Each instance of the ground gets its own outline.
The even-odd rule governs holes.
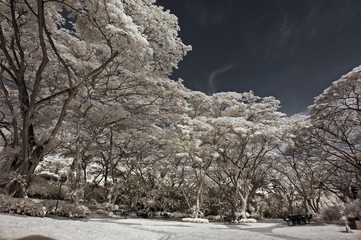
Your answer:
[[[237,224],[210,223],[206,224],[188,223],[177,221],[130,218],[126,219],[114,218],[91,218],[84,220],[74,220],[47,218],[31,217],[18,215],[4,214],[0,214],[0,239],[10,240],[29,235],[38,235],[47,236],[59,240],[134,240],[142,239],[157,240],[202,240],[220,239],[229,240],[318,240],[361,240],[361,230],[352,230],[352,233],[345,233],[345,227],[341,225],[311,223],[303,226],[286,226],[282,220],[263,220],[257,223],[247,224]]]

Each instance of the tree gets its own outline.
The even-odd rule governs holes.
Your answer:
[[[241,205],[240,210],[245,214],[249,204],[249,200],[261,187],[265,185],[269,170],[275,158],[276,147],[280,145],[284,133],[287,128],[283,119],[283,114],[277,111],[280,102],[271,97],[265,98],[256,97],[252,92],[242,94],[232,93],[222,93],[213,95],[216,117],[212,119],[211,124],[214,130],[211,134],[215,143],[215,149],[218,155],[210,169],[208,176],[218,184],[232,206],[233,212],[237,211],[239,201]]]
[[[179,147],[179,151],[178,155],[181,160],[185,162],[188,170],[190,172],[188,176],[188,180],[194,183],[196,190],[195,197],[192,197],[193,208],[193,216],[198,219],[201,207],[201,199],[203,194],[203,190],[206,184],[207,172],[213,161],[214,157],[212,154],[214,151],[210,142],[208,142],[208,134],[212,129],[205,116],[194,118],[189,118],[183,122],[178,133],[179,141],[183,144]]]
[[[360,187],[361,164],[360,163],[361,157],[360,153],[361,145],[361,97],[361,67],[357,67],[336,81],[319,96],[316,99],[314,104],[311,108],[310,114],[312,123],[314,126],[313,137],[318,141],[321,148],[324,159],[337,168],[337,171],[341,174],[334,174],[334,181],[337,175],[343,176],[337,181],[342,183],[336,185],[343,186],[339,193],[344,192],[349,192],[350,185],[354,185]]]
[[[281,176],[273,187],[277,190],[284,189],[283,194],[287,196],[288,203],[288,214],[295,214],[300,211],[304,213],[310,213],[310,207],[313,212],[319,213],[321,205],[321,198],[327,195],[327,183],[335,170],[334,166],[327,163],[323,158],[322,152],[320,149],[319,143],[315,142],[310,133],[312,128],[307,120],[302,118],[294,122],[291,118],[290,125],[290,134],[292,137],[279,148],[281,154],[278,162],[274,165],[274,169],[281,174]],[[303,211],[300,207],[296,212],[294,209],[293,202],[298,202],[299,200],[302,204]],[[291,189],[291,191],[285,191],[285,189]]]
[[[1,167],[7,172],[14,171],[24,176],[31,175],[38,164],[50,150],[66,118],[69,107],[76,97],[81,102],[88,98],[88,93],[100,90],[105,86],[113,93],[118,91],[119,82],[140,79],[151,81],[167,76],[191,47],[184,45],[177,36],[179,30],[176,17],[163,9],[154,5],[154,1],[129,0],[125,1],[47,1],[41,0],[31,1],[1,0],[0,5],[0,57],[1,97],[4,103],[1,108],[2,123],[1,136],[5,141],[7,147],[1,155]],[[6,151],[15,153],[10,157],[5,157]],[[17,150],[9,151],[8,148]]]
[[[120,188],[124,181],[123,176],[135,171],[134,167],[125,173],[120,174],[118,167],[125,169],[122,163],[130,159],[134,162],[139,161],[137,172],[141,171],[142,161],[137,154],[156,155],[156,152],[144,149],[157,148],[161,137],[169,124],[177,121],[177,114],[180,110],[181,102],[180,100],[183,86],[180,82],[160,80],[156,82],[148,82],[139,80],[137,84],[126,85],[125,89],[114,94],[109,93],[101,99],[97,96],[104,95],[99,91],[89,95],[90,100],[79,106],[74,106],[72,119],[77,121],[65,121],[67,131],[63,133],[65,141],[58,150],[68,157],[74,158],[73,165],[76,181],[70,181],[75,185],[85,186],[88,166],[92,167],[96,177],[102,179],[108,192],[109,203],[113,205],[117,198],[117,193],[114,189]],[[77,193],[76,196],[81,197],[82,194]],[[82,193],[81,187],[77,189]],[[148,160],[147,166],[151,165]],[[108,100],[104,102],[104,98]]]

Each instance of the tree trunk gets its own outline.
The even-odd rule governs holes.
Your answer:
[[[47,51],[44,35],[45,20],[44,9],[44,1],[38,1],[37,6],[37,10],[38,14],[37,18],[39,42],[42,53],[42,57],[41,62],[37,69],[33,83],[33,84],[30,96],[25,81],[25,75],[26,67],[25,65],[23,51],[19,43],[18,43],[21,54],[21,66],[18,70],[16,75],[17,79],[19,95],[19,101],[21,104],[21,108],[23,123],[22,128],[22,155],[21,155],[23,163],[20,174],[29,176],[32,175],[36,167],[43,156],[43,147],[33,149],[36,145],[33,124],[34,115],[36,99],[38,96],[40,89],[40,84],[42,80],[42,75],[49,61]],[[17,26],[15,26],[15,31],[18,31]],[[15,20],[13,24],[17,24]],[[17,40],[20,41],[20,40],[17,36]]]
[[[114,163],[113,162],[113,150],[112,152],[113,144],[113,131],[111,127],[110,130],[110,141],[109,145],[110,149],[108,158],[104,155],[106,154],[101,153],[105,162],[104,185],[108,192],[108,179],[109,171],[111,171],[111,176],[113,181],[115,181],[115,169],[116,167]]]
[[[307,198],[304,198],[303,201],[304,210],[305,212],[303,213],[308,214],[309,212],[307,200]]]
[[[248,195],[245,195],[245,197],[241,197],[241,213],[243,214],[242,218],[243,216],[246,220],[247,218],[247,211],[248,199]]]
[[[203,188],[204,176],[198,188],[196,199],[196,203],[194,213],[194,218],[199,218],[200,206],[200,201],[202,193]]]
[[[183,187],[180,187],[180,188],[182,192],[182,194],[186,202],[189,209],[191,209],[191,205],[187,196],[185,192]]]
[[[108,205],[112,208],[114,205],[116,201],[119,194],[120,184],[118,182],[114,182],[116,183],[113,183],[108,193],[107,199],[108,201]]]
[[[241,210],[242,218],[243,216],[246,220],[247,218],[247,210],[249,195],[249,193],[246,189],[244,194],[242,194],[241,189],[238,188],[237,190],[241,201]]]
[[[72,165],[73,167],[72,171],[73,171],[75,176],[73,184],[73,189],[72,198],[73,202],[77,205],[84,199],[84,190],[85,184],[81,165],[82,159],[80,147],[80,136],[81,120],[78,120],[77,125],[76,146],[76,157]]]
[[[288,207],[288,214],[293,215],[294,214],[293,207],[293,202],[292,197],[287,197]]]
[[[103,177],[104,175],[104,186],[107,191],[108,191],[108,180],[109,164],[109,160],[108,160],[104,158],[103,158],[105,162],[105,167]]]

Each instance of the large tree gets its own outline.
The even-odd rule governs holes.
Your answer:
[[[336,174],[334,174],[334,184],[340,186],[339,193],[345,192],[349,192],[350,185],[361,187],[360,183],[361,169],[361,77],[361,67],[357,67],[336,81],[319,96],[315,99],[315,103],[311,108],[311,120],[315,128],[313,132],[313,136],[319,143],[324,157],[327,161],[338,169]],[[337,176],[341,177],[337,180]]]
[[[217,183],[224,194],[227,198],[232,207],[232,211],[240,211],[245,213],[249,205],[249,201],[266,183],[270,168],[276,156],[275,152],[277,147],[281,144],[284,134],[287,129],[282,113],[278,112],[279,105],[279,101],[271,97],[265,98],[256,97],[251,91],[247,93],[222,93],[213,95],[213,102],[215,118],[209,121],[213,129],[209,136],[209,141],[214,143],[214,148],[216,157],[207,174],[212,179]]]
[[[99,1],[46,1],[42,0],[32,1],[0,0],[0,70],[1,108],[1,136],[4,141],[3,150],[0,156],[2,170],[9,172],[14,171],[24,176],[31,175],[38,164],[49,151],[65,120],[70,106],[75,100],[81,104],[87,99],[89,94],[105,88],[114,96],[123,81],[136,82],[138,78],[150,81],[167,76],[190,48],[184,45],[177,36],[179,29],[176,17],[160,7],[155,6],[153,0]]]
[[[278,162],[273,167],[277,172],[282,173],[280,177],[274,179],[272,186],[275,191],[281,191],[283,196],[288,201],[288,214],[304,213],[308,213],[311,211],[318,213],[321,209],[322,197],[328,194],[326,185],[332,175],[335,168],[324,160],[320,146],[318,142],[315,142],[310,133],[310,128],[307,120],[302,118],[295,122],[291,120],[290,123],[290,132],[292,137],[279,148],[280,154],[281,152]],[[300,202],[302,207],[295,209],[294,203],[299,203]],[[297,124],[298,122],[302,124]]]
[[[178,125],[178,137],[181,144],[178,149],[180,158],[185,162],[188,171],[188,181],[191,181],[194,185],[195,190],[190,199],[193,210],[193,217],[198,218],[200,214],[200,210],[202,206],[202,199],[204,188],[208,185],[206,180],[208,179],[206,174],[213,161],[214,157],[212,154],[214,152],[212,140],[209,139],[209,135],[212,130],[211,124],[209,124],[212,114],[211,103],[211,97],[200,92],[192,91],[185,93],[185,96],[187,104],[186,111],[187,115],[183,119],[182,123]]]

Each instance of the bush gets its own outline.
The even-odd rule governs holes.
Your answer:
[[[81,206],[77,207],[76,205],[70,203],[62,202],[64,201],[59,202],[58,207],[56,213],[55,210],[56,206],[55,205],[55,201],[54,201],[50,204],[48,204],[48,214],[56,215],[56,216],[72,218],[84,218],[89,211],[89,210]]]
[[[27,193],[29,198],[44,199],[57,199],[57,197],[59,189],[58,187],[50,185],[33,185],[29,187]],[[60,191],[59,198],[60,199],[64,199],[64,194],[61,192]]]
[[[182,218],[189,218],[190,216],[190,214],[188,214],[181,212],[171,212],[169,215],[170,218],[179,218],[177,219]]]
[[[356,217],[360,218],[361,216],[361,201],[359,200],[355,200],[349,203],[345,204],[345,208],[344,213],[349,217]]]
[[[342,216],[341,215],[341,207],[337,206],[332,206],[323,210],[322,215],[322,220],[327,221],[336,221],[340,220]]]
[[[89,201],[94,201],[94,200],[98,203],[103,203],[107,201],[107,196],[106,189],[100,186],[90,186],[88,183],[85,188],[85,200]]]
[[[73,204],[68,203],[63,201],[59,202],[58,208],[56,214],[55,212],[56,204],[56,200],[38,200],[26,198],[14,198],[7,195],[0,195],[0,212],[8,213],[12,213],[31,216],[39,217],[43,217],[47,214],[51,214],[64,217],[75,218],[83,218],[89,213],[88,209],[82,206],[77,207]]]
[[[205,216],[213,215],[217,215],[219,214],[219,210],[220,208],[219,204],[210,204],[209,203],[208,208],[205,209]]]
[[[59,192],[60,183],[56,182],[57,183],[47,181],[47,180],[40,176],[33,176],[31,179],[27,192],[28,197],[32,198],[43,199],[58,199],[58,195],[59,193],[59,200],[63,200],[67,198],[65,197],[69,195],[68,191],[69,193],[68,187],[63,185],[61,188],[60,195]]]
[[[33,199],[27,199],[13,198],[9,196],[5,195],[0,195],[0,212],[9,213],[13,213],[31,216],[44,217],[46,213],[46,208],[37,202],[32,200]]]

